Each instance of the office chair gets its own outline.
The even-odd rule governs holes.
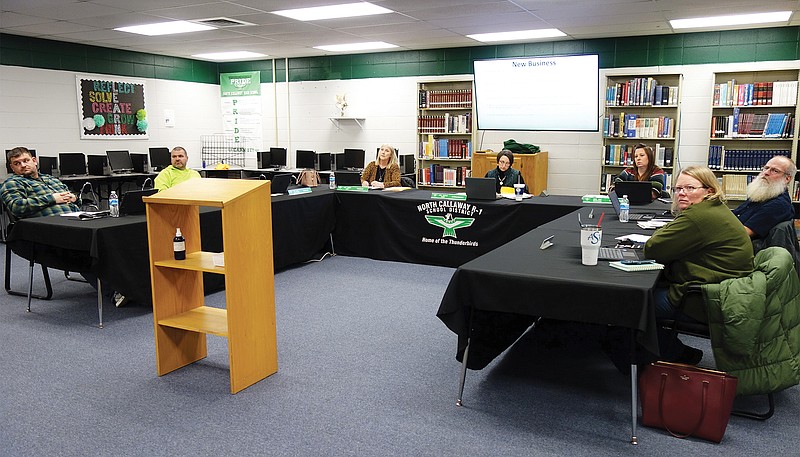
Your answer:
[[[11,285],[12,263],[12,248],[7,242],[5,252],[4,284],[6,292],[10,295],[28,297],[28,311],[30,311],[30,303],[32,298],[47,300],[52,298],[53,293],[51,281],[47,267],[41,264],[42,273],[46,291],[44,295],[34,294],[32,292],[34,269],[35,262],[32,250],[25,250],[17,254],[21,257],[29,261],[29,279],[28,290],[25,292],[14,290]],[[3,215],[3,219],[9,221],[5,228],[5,232],[8,237],[16,223],[17,219],[4,204],[0,206]],[[22,250],[26,248],[21,246],[17,250]]]
[[[414,180],[409,177],[402,176],[400,179],[400,185],[404,187],[408,187],[413,188],[415,187]]]
[[[800,284],[795,274],[784,275],[778,274],[781,268],[785,271],[794,268],[792,255],[782,247],[772,247],[762,251],[756,256],[754,273],[746,277],[729,279],[717,284],[688,285],[678,309],[678,314],[682,313],[683,309],[690,297],[699,297],[708,307],[708,298],[718,302],[721,291],[736,291],[737,281],[739,284],[756,283],[753,276],[762,271],[767,278],[766,285],[766,302],[773,300],[779,301],[776,292],[781,281],[789,281],[796,291]],[[764,421],[770,418],[775,411],[774,393],[797,384],[800,379],[800,373],[795,373],[793,381],[778,377],[776,373],[782,368],[776,367],[767,374],[770,378],[766,382],[763,378],[753,379],[752,368],[743,365],[728,367],[717,363],[719,369],[737,375],[737,370],[750,373],[747,379],[740,378],[738,391],[744,390],[744,395],[757,395],[762,394],[767,396],[768,410],[762,413],[750,411],[734,410],[731,414],[742,417]],[[724,325],[714,324],[716,331],[709,324],[676,320],[665,320],[659,323],[665,328],[674,332],[711,340],[716,357],[718,351],[729,359],[733,356],[748,362],[750,357],[758,357],[758,354],[738,355],[739,348],[735,349],[723,339]],[[763,345],[772,352],[784,349],[777,347],[787,342],[780,342],[775,339],[761,340],[772,335],[761,334],[765,327],[785,329],[785,338],[794,328],[791,322],[785,322],[784,312],[777,313],[766,305],[763,320],[770,320],[767,324],[761,324],[757,335],[752,335],[752,346]],[[794,306],[800,306],[800,300],[795,299],[779,305],[784,309]],[[767,383],[774,387],[767,391],[755,386],[756,382],[762,385]],[[751,300],[758,300],[758,293],[750,295]],[[719,304],[715,303],[709,310],[719,309]],[[775,364],[785,363],[783,359]],[[772,291],[772,296],[768,295],[768,291]],[[746,321],[746,317],[741,318]]]
[[[31,304],[33,298],[45,300],[50,300],[53,295],[53,290],[48,268],[44,263],[38,262],[41,267],[46,292],[42,295],[33,293],[34,271],[34,264],[37,263],[37,254],[35,244],[26,242],[18,243],[11,242],[6,244],[4,280],[6,291],[9,295],[22,296],[27,297],[27,306],[26,311],[31,313]],[[12,289],[11,285],[12,263],[12,252],[29,261],[27,292],[21,292]],[[97,285],[97,292],[98,312],[99,320],[98,324],[99,328],[103,328],[102,298],[102,288],[98,278]],[[16,219],[4,205],[0,205],[1,210],[6,213],[13,219],[8,229],[9,236],[11,234],[18,219]],[[89,282],[84,279],[71,278],[66,266],[61,264],[53,268],[63,269],[66,279],[82,282]],[[14,243],[13,248],[11,243]]]

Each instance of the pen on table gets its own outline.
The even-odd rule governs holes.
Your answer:
[[[601,225],[602,221],[605,214],[606,213],[602,212],[598,220],[597,227],[598,225],[598,229]]]

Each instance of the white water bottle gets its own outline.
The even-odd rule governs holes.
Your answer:
[[[333,190],[337,188],[337,185],[335,179],[335,175],[333,171],[332,170],[329,176],[329,189]]]
[[[111,191],[109,198],[109,213],[111,217],[119,217],[119,202],[118,197],[115,191]]]
[[[629,218],[629,210],[630,206],[627,194],[623,196],[620,200],[620,211],[619,218],[620,222],[628,222]]]

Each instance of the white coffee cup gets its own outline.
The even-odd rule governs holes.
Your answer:
[[[580,239],[582,255],[582,265],[597,265],[599,252],[602,242],[602,231],[600,227],[592,225],[587,225],[582,227],[581,232]]]
[[[525,184],[514,184],[515,194],[515,200],[518,201],[522,201],[524,192]]]

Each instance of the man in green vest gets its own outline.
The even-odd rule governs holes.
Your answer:
[[[171,150],[171,165],[162,170],[155,179],[155,187],[160,191],[166,189],[193,178],[201,178],[200,174],[196,171],[186,167],[188,160],[188,155],[184,147],[177,146]]]

